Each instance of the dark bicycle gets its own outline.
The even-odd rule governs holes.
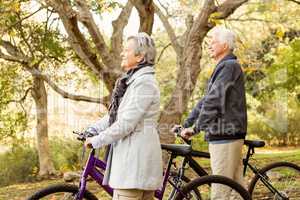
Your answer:
[[[184,179],[184,174],[178,171],[180,173],[171,173],[171,168],[174,163],[174,159],[179,156],[184,158],[188,163],[189,161],[191,167],[199,172],[205,172],[192,158],[195,153],[192,149],[190,145],[162,144],[162,148],[170,153],[170,157],[166,168],[164,172],[164,176],[161,188],[155,191],[155,197],[160,200],[162,200],[168,184],[170,184],[172,188],[172,192],[167,199],[174,199],[178,200],[185,199],[197,199],[201,200],[210,199],[210,184],[221,184],[225,187],[229,187],[240,199],[251,200],[250,195],[247,190],[237,183],[230,179],[222,176],[207,176],[207,175],[196,179],[190,182],[189,179]],[[48,199],[48,200],[67,199],[80,200],[84,199],[91,200],[97,200],[96,196],[86,189],[87,182],[87,178],[90,177],[94,180],[111,196],[113,195],[113,190],[110,186],[102,185],[103,176],[103,172],[107,166],[105,162],[95,157],[95,149],[91,149],[90,153],[82,173],[79,185],[61,184],[50,186],[37,192],[27,199],[29,200]],[[78,140],[84,141],[86,136],[82,133],[78,133]],[[183,186],[179,183],[182,179],[189,183]],[[207,156],[207,153],[203,153],[203,156]]]
[[[265,147],[265,142],[257,140],[245,140],[244,145],[248,146],[247,154],[243,160],[244,168],[244,177],[248,168],[256,175],[252,178],[248,188],[249,192],[253,200],[300,200],[300,167],[294,163],[288,162],[277,162],[271,163],[262,168],[258,168],[253,164],[250,163],[250,161],[255,152],[255,148]],[[181,167],[179,169],[180,174],[176,176],[182,179],[177,182],[189,182],[184,180],[189,180],[184,174],[184,170],[186,169],[186,165],[190,166],[198,176],[205,176],[208,174],[192,157],[203,158],[209,158],[209,153],[192,150],[191,149],[191,153],[183,159]],[[181,130],[180,126],[176,131],[179,136]],[[191,145],[191,140],[184,140],[187,144]],[[176,193],[176,189],[171,192]]]

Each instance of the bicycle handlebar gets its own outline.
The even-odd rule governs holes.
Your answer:
[[[189,140],[181,136],[181,132],[183,128],[184,127],[180,126],[178,127],[174,130],[175,136],[181,138],[186,144],[191,145],[191,140]],[[88,136],[83,132],[73,131],[73,134],[78,135],[77,138],[77,140],[84,142]]]

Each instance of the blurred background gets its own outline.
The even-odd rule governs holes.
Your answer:
[[[107,108],[115,80],[122,74],[120,66],[120,54],[123,44],[127,37],[140,31],[148,32],[155,39],[157,50],[156,75],[161,93],[161,114],[159,119],[162,143],[179,142],[168,131],[172,125],[183,121],[189,112],[204,94],[207,82],[216,64],[208,54],[209,32],[216,26],[224,26],[235,31],[238,40],[235,52],[245,74],[247,94],[248,122],[248,138],[266,140],[267,146],[259,152],[264,163],[273,160],[289,160],[300,164],[300,84],[300,0],[250,0],[246,1],[214,0],[152,0],[143,1],[133,0],[129,1],[99,0],[51,0],[45,1],[23,0],[10,1],[2,0],[0,4],[0,180],[0,198],[12,186],[14,192],[20,183],[25,192],[27,184],[46,179],[58,179],[64,172],[80,170],[81,144],[72,133],[73,130],[81,131],[107,113]],[[202,133],[193,139],[193,148],[207,151],[207,146]],[[39,186],[32,185],[32,190]]]

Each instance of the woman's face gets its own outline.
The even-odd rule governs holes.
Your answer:
[[[126,43],[121,53],[121,59],[122,57],[121,66],[125,71],[127,71],[131,69],[136,67],[139,62],[143,59],[143,56],[141,55],[135,55],[134,48],[135,50],[135,40],[131,39],[129,39]]]

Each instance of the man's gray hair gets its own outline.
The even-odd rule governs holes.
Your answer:
[[[132,39],[133,40],[135,41],[136,45],[135,50],[134,48],[135,54],[136,55],[144,55],[144,62],[146,62],[150,64],[154,64],[155,63],[156,53],[156,49],[155,44],[153,40],[148,34],[144,32],[141,32],[136,35],[130,36],[127,39],[127,41]]]
[[[212,34],[216,37],[219,42],[228,44],[230,50],[234,50],[236,46],[236,37],[234,32],[229,29],[228,29],[224,27],[217,27],[213,30]]]

